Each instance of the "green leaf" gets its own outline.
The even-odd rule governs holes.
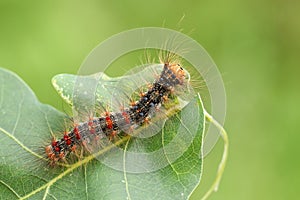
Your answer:
[[[197,132],[190,145],[176,161],[154,172],[136,174],[119,171],[106,166],[91,156],[87,156],[80,161],[64,167],[60,166],[52,167],[48,165],[44,155],[44,148],[51,140],[52,133],[57,134],[63,130],[65,115],[49,106],[39,103],[35,96],[26,84],[15,75],[8,71],[0,68],[0,177],[0,199],[21,199],[25,198],[34,199],[131,199],[187,199],[199,183],[202,170],[202,138],[204,127],[204,114],[201,99],[196,97],[179,113],[173,116],[167,121],[163,130],[163,134],[142,140],[140,138],[137,146],[135,142],[136,138],[130,138],[124,142],[124,148],[129,151],[148,152],[163,148],[176,136],[176,130],[183,125],[187,127],[197,124],[196,128]],[[64,88],[60,93],[64,97],[70,96],[74,85],[72,81],[75,76],[69,75],[60,75],[61,81],[56,81],[57,87]],[[179,115],[185,115],[185,118],[190,117],[184,123],[179,120]],[[166,159],[170,158],[174,152],[167,151],[165,155]],[[194,119],[195,109],[198,114],[198,120]],[[102,152],[108,151],[110,147],[105,147]]]

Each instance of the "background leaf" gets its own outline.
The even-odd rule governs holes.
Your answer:
[[[191,109],[197,103],[200,124],[197,129],[197,133],[191,145],[180,158],[170,165],[155,172],[140,174],[133,174],[117,171],[102,164],[96,160],[84,160],[64,168],[62,167],[49,167],[44,159],[44,148],[51,139],[51,131],[57,133],[63,129],[63,121],[66,116],[60,112],[49,106],[39,103],[35,96],[25,83],[15,75],[8,71],[0,69],[0,147],[0,199],[16,199],[22,197],[30,197],[30,199],[70,199],[124,199],[128,198],[135,199],[187,199],[193,190],[199,183],[202,169],[201,147],[202,143],[202,136],[204,128],[204,121],[202,104],[200,99],[195,98],[182,112],[186,109]],[[168,142],[172,137],[171,132],[165,132],[160,139]],[[160,146],[155,141],[152,143],[148,141],[146,149],[157,148]]]
[[[230,133],[231,147],[226,170],[218,191],[212,195],[213,200],[268,200],[299,199],[300,171],[300,163],[298,157],[300,153],[299,143],[300,139],[299,129],[300,109],[299,75],[300,29],[300,1],[276,1],[272,0],[258,1],[249,0],[239,1],[235,0],[199,1],[163,1],[159,0],[147,1],[126,0],[121,3],[117,1],[60,1],[47,0],[41,1],[20,1],[2,0],[0,4],[0,65],[17,73],[33,90],[40,101],[61,110],[62,100],[49,83],[54,75],[62,73],[76,74],[84,59],[96,45],[117,33],[137,27],[164,27],[182,31],[203,45],[218,66],[225,84],[227,95],[226,128]],[[191,200],[199,200],[215,177],[223,149],[222,143],[220,140],[205,159],[204,173],[200,185],[192,195]],[[115,67],[131,67],[139,64],[140,52],[113,63]],[[210,102],[209,94],[205,90],[200,94],[207,110]],[[110,74],[117,75],[120,70],[115,70]],[[208,82],[215,82],[211,78]]]

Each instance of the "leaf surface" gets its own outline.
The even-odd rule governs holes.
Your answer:
[[[173,162],[162,168],[148,173],[129,173],[113,169],[88,156],[80,161],[66,167],[50,167],[45,159],[44,148],[51,140],[51,133],[58,134],[63,130],[65,115],[51,107],[40,103],[27,85],[14,74],[1,68],[0,71],[0,190],[0,199],[77,199],[187,199],[199,183],[202,170],[202,138],[204,127],[204,117],[201,99],[195,97],[180,113],[171,117],[166,123],[161,133],[150,138],[137,140],[135,143],[135,138],[131,138],[123,144],[127,151],[143,152],[152,152],[158,149],[163,149],[176,137],[176,131],[183,123],[178,116],[185,115],[186,121],[184,125],[190,129],[195,124],[197,133],[184,153]],[[71,93],[75,79],[75,75],[60,75],[60,81],[56,81],[56,89],[65,88],[59,93],[65,97],[71,97]],[[177,150],[173,148],[174,152],[170,151],[166,152],[164,159],[169,160]],[[195,121],[195,107],[199,117]],[[124,156],[124,168],[126,165],[126,150]],[[160,160],[153,160],[154,163]]]

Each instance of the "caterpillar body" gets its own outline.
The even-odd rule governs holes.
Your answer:
[[[46,146],[45,151],[48,158],[50,159],[51,163],[56,163],[65,160],[72,152],[76,152],[77,146],[84,146],[84,148],[90,152],[93,151],[89,148],[94,141],[100,141],[105,138],[109,138],[111,140],[122,132],[130,132],[131,130],[148,123],[150,119],[168,98],[177,88],[186,86],[189,77],[187,72],[177,63],[167,63],[164,64],[159,76],[148,86],[148,90],[146,92],[142,92],[138,100],[130,103],[128,107],[123,108],[119,111],[111,112],[107,110],[98,117],[92,117],[87,121],[75,124],[70,131],[66,131],[61,139],[53,139],[50,145]]]

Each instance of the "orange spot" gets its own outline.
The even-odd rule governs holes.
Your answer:
[[[72,151],[74,152],[76,149],[77,148],[76,145],[73,145],[71,148]]]
[[[110,141],[114,139],[114,138],[117,134],[117,131],[112,131],[109,137],[109,139]]]
[[[59,155],[59,158],[64,158],[65,156],[65,155],[62,151]]]
[[[168,101],[168,96],[164,95],[163,98],[164,101]]]
[[[55,158],[55,154],[54,153],[50,153],[49,155],[48,153],[48,158],[52,160],[56,159]]]
[[[144,122],[145,124],[149,124],[150,122],[150,118],[146,117],[144,120]]]
[[[140,92],[139,96],[142,97],[146,94],[142,92]]]
[[[45,149],[46,154],[48,154],[52,152],[52,148],[49,144],[49,146],[46,146]]]
[[[147,84],[148,91],[149,90],[153,89],[152,88],[152,84],[148,83]]]

